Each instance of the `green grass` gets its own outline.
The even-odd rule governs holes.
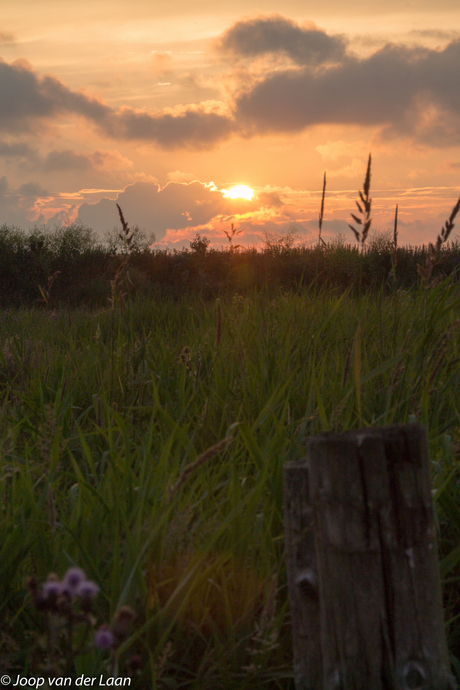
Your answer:
[[[220,300],[222,333],[216,348],[216,302],[193,298],[128,301],[123,310],[63,311],[14,310],[3,313],[0,323],[0,445],[1,539],[0,616],[4,633],[0,641],[0,666],[5,673],[39,673],[46,660],[42,637],[46,615],[35,609],[24,584],[32,574],[42,583],[51,571],[60,575],[76,564],[101,588],[93,610],[98,623],[111,622],[122,605],[130,606],[138,617],[114,656],[91,647],[75,659],[75,673],[94,676],[116,667],[123,676],[133,667],[133,688],[291,688],[291,645],[283,548],[282,465],[304,455],[307,436],[320,432],[417,420],[428,427],[434,492],[437,509],[448,638],[452,654],[460,659],[459,552],[460,409],[459,328],[460,286],[445,281],[433,289],[384,294],[383,290],[359,297],[326,288],[270,297],[257,293]],[[228,446],[188,475],[177,491],[167,494],[186,466],[228,435],[233,439]]]

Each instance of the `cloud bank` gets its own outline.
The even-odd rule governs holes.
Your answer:
[[[345,38],[339,35],[331,36],[319,29],[312,23],[306,28],[302,28],[299,24],[280,15],[273,15],[268,17],[260,17],[239,21],[227,30],[216,42],[217,51],[234,59],[255,57],[268,54],[284,54],[300,65],[316,65],[338,61],[344,58],[346,50],[347,42]]]
[[[138,226],[144,230],[154,231],[158,241],[166,235],[167,230],[194,228],[208,224],[212,219],[233,218],[235,213],[253,211],[260,205],[257,201],[233,200],[225,199],[212,183],[208,184],[196,180],[188,183],[180,182],[169,182],[163,187],[155,183],[139,181],[127,186],[125,190],[119,194],[116,201],[122,208],[124,215],[131,227]],[[120,224],[115,201],[105,198],[94,204],[84,203],[79,209],[78,220],[100,232]]]
[[[460,142],[460,97],[458,87],[460,68],[460,39],[456,38],[441,49],[389,44],[366,57],[359,57],[350,52],[347,39],[340,35],[331,35],[313,25],[303,26],[279,15],[253,18],[236,22],[217,41],[215,48],[234,68],[231,92],[227,96],[227,102],[207,101],[156,111],[125,106],[115,109],[99,99],[71,89],[51,75],[39,76],[27,61],[0,62],[0,91],[9,95],[0,101],[0,130],[14,136],[36,131],[64,115],[82,118],[106,138],[151,143],[164,149],[185,148],[199,149],[212,148],[235,135],[251,136],[275,133],[296,133],[317,125],[334,124],[374,127],[384,137],[405,137],[433,147],[457,146]],[[275,69],[258,61],[256,70],[238,68],[238,60],[255,61],[266,55],[290,59],[290,64],[280,62]],[[24,155],[28,152],[18,144],[2,144],[0,155]],[[84,167],[84,160],[75,160],[77,166]]]

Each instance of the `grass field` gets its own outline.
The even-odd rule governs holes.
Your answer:
[[[307,437],[318,432],[417,420],[428,427],[434,496],[436,501],[448,641],[455,665],[460,657],[459,548],[460,413],[459,327],[460,285],[448,279],[435,287],[354,296],[334,289],[309,287],[294,293],[237,295],[218,301],[183,295],[181,299],[125,301],[123,309],[7,310],[0,319],[0,490],[2,496],[0,606],[0,667],[14,678],[18,674],[131,675],[135,688],[293,688],[290,632],[285,571],[282,502],[282,465],[303,456]],[[95,599],[81,601],[58,618],[56,602],[44,606],[35,587],[54,573],[60,578],[76,565],[101,589]],[[111,625],[113,645],[94,645],[94,633],[104,623]]]

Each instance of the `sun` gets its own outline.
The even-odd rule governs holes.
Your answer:
[[[221,190],[225,198],[237,199],[242,198],[242,199],[251,200],[255,192],[249,187],[245,185],[237,185],[229,190],[225,189]]]

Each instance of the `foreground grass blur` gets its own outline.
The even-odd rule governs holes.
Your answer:
[[[115,667],[120,674],[133,675],[133,688],[291,688],[291,645],[283,551],[282,465],[303,455],[307,436],[318,432],[417,420],[429,430],[434,495],[438,511],[448,639],[453,657],[460,657],[459,560],[460,511],[457,498],[460,476],[459,285],[445,281],[433,289],[363,295],[306,289],[295,294],[235,296],[219,303],[193,298],[128,301],[123,310],[8,310],[0,320],[0,491],[2,496],[0,606],[3,631],[0,646],[0,665],[6,673],[39,673],[50,659],[43,641],[43,613],[34,610],[24,584],[28,576],[44,582],[50,572],[62,573],[78,565],[101,589],[93,608],[98,624],[113,620],[122,606],[129,606],[137,615],[131,634],[111,653],[89,646],[73,660],[75,673],[95,676]],[[230,438],[221,450],[179,480],[184,469],[223,438]]]

